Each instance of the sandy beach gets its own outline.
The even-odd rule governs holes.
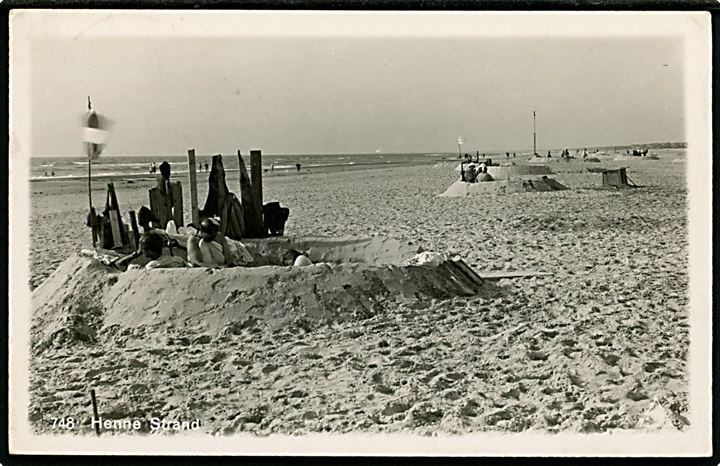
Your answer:
[[[659,160],[601,160],[599,167],[628,167],[628,174],[642,189],[603,189],[599,173],[590,173],[582,162],[552,163],[553,177],[570,189],[566,191],[453,198],[438,198],[459,176],[443,164],[287,174],[264,179],[264,201],[277,200],[290,209],[285,235],[380,236],[412,243],[447,256],[459,255],[477,271],[526,270],[549,272],[550,276],[500,280],[498,296],[423,300],[388,307],[392,310],[367,318],[277,327],[260,322],[233,334],[211,335],[187,334],[180,328],[101,329],[98,344],[58,345],[32,357],[30,423],[39,433],[52,431],[47,418],[61,414],[87,420],[77,432],[91,433],[89,387],[96,388],[101,416],[110,419],[130,418],[200,419],[202,432],[226,434],[247,431],[262,435],[274,433],[353,432],[465,433],[491,431],[605,432],[615,430],[687,429],[688,349],[687,190],[683,149],[658,150]],[[69,255],[92,245],[88,226],[86,183],[31,182],[31,286],[36,289]],[[155,182],[147,179],[114,180],[120,206],[125,212],[148,204],[148,190]],[[104,181],[97,181],[93,193],[96,208],[104,207]],[[200,176],[200,207],[207,193],[207,178]],[[227,177],[230,190],[239,192],[237,180]],[[190,206],[188,189],[184,189],[185,205]]]

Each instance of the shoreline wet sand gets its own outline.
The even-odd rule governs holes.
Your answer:
[[[449,256],[458,254],[477,271],[528,269],[551,272],[552,276],[500,281],[505,294],[492,300],[475,297],[417,302],[371,318],[337,324],[272,328],[262,324],[223,338],[203,338],[180,329],[135,328],[120,334],[106,333],[98,345],[51,348],[32,359],[30,420],[38,431],[50,431],[43,419],[55,412],[87,416],[86,388],[97,386],[103,414],[121,417],[201,419],[204,433],[392,432],[409,431],[418,433],[499,431],[598,432],[620,429],[683,429],[687,427],[688,274],[687,269],[687,190],[684,168],[672,163],[674,154],[657,160],[621,162],[640,189],[602,189],[599,174],[552,164],[556,179],[571,189],[567,191],[460,198],[437,198],[458,176],[453,170],[429,165],[272,176],[264,179],[265,201],[278,200],[291,209],[286,235],[385,236],[414,243]],[[76,250],[89,247],[90,233],[84,222],[87,205],[86,184],[61,186],[32,182],[32,282],[36,287],[57,265]],[[147,190],[154,180],[114,181],[122,211],[147,205]],[[98,182],[93,193],[97,209],[103,197],[105,182]],[[237,181],[228,175],[228,188],[237,193]],[[206,182],[199,185],[201,207],[207,190]]]

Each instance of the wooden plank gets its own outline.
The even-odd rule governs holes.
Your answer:
[[[195,227],[199,227],[200,220],[199,219],[198,197],[197,186],[197,178],[196,167],[195,150],[191,148],[188,152],[189,179],[190,187],[191,213],[191,222]]]
[[[469,276],[456,264],[452,261],[447,261],[446,263],[448,268],[458,279],[463,281],[464,284],[472,289],[475,293],[481,288],[481,283],[477,283],[474,279]]]
[[[150,208],[152,212],[159,220],[162,228],[165,228],[168,220],[170,216],[167,210],[166,197],[159,186],[150,189],[149,192]]]
[[[255,238],[264,236],[264,226],[262,214],[262,207],[258,208],[252,189],[251,181],[248,175],[246,167],[241,155],[240,151],[238,151],[238,157],[240,181],[241,198],[241,202],[243,209],[243,216],[245,232],[246,237],[251,238]]]
[[[460,271],[455,268],[453,262],[447,261],[443,264],[445,269],[448,273],[448,276],[457,289],[464,295],[473,295],[477,293],[474,284]]]
[[[129,213],[131,223],[131,227],[133,234],[133,240],[132,244],[135,250],[138,250],[140,234],[137,222],[136,212],[132,209]]]
[[[262,172],[262,158],[260,150],[250,150],[251,176],[251,183],[253,196],[256,207],[262,213],[263,199]]]
[[[184,223],[183,201],[182,186],[181,181],[176,181],[175,183],[170,185],[172,192],[172,197],[173,207],[172,205],[173,219],[177,228],[183,227]]]
[[[483,284],[482,278],[466,263],[461,259],[453,260],[450,262],[470,279],[474,283],[479,286]]]
[[[119,238],[121,245],[127,244],[127,239],[124,228],[120,209],[113,183],[111,181],[108,185],[108,194],[110,206],[110,210],[115,210],[117,214],[117,221],[119,232]],[[115,242],[115,237],[113,239]]]
[[[109,210],[108,212],[111,224],[113,244],[113,248],[122,248],[123,244],[122,239],[121,230],[118,212],[117,210]]]
[[[539,276],[549,276],[553,274],[548,272],[530,271],[495,271],[493,272],[480,272],[479,275],[482,279],[489,280],[498,280],[508,278],[521,278]]]

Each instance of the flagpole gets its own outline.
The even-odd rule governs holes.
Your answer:
[[[86,151],[88,159],[88,189],[89,211],[91,231],[93,246],[94,249],[96,246],[96,220],[94,211],[93,207],[91,187],[91,175],[92,153],[92,144],[86,142]],[[88,98],[88,111],[91,111],[91,103],[89,95]]]
[[[536,114],[534,110],[533,111],[533,155],[534,157],[537,153],[536,146]]]

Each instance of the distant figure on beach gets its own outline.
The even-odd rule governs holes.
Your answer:
[[[583,159],[587,158],[587,149],[584,149],[583,152]]]
[[[296,166],[297,172],[300,172],[301,168],[302,164],[301,166],[301,163],[296,163]]]
[[[181,258],[176,256],[162,256],[163,248],[165,241],[163,237],[157,233],[152,232],[143,234],[139,242],[140,249],[144,256],[151,260],[145,266],[147,269],[162,268],[187,267],[187,263]]]
[[[46,171],[44,174],[44,176],[48,177],[46,176],[48,176],[48,172]]]
[[[188,260],[195,266],[215,268],[225,264],[224,248],[222,243],[224,238],[220,230],[218,222],[214,219],[210,218],[206,218],[200,224],[200,236],[192,236],[188,239],[187,246]]]
[[[516,157],[516,153],[513,153],[513,157],[515,158]]]
[[[157,169],[156,164],[153,162],[151,162],[149,170],[151,174],[152,174],[156,173]]]
[[[551,152],[552,151],[548,151],[548,153],[547,157],[550,158],[552,157]]]
[[[273,163],[272,162],[270,169],[272,171],[274,171],[275,164]]]
[[[209,165],[207,161],[204,164],[204,168],[206,172],[209,170]]]
[[[510,156],[509,152],[506,152],[506,158],[509,158]]]
[[[53,170],[51,173],[51,176],[55,176],[55,172]]]

